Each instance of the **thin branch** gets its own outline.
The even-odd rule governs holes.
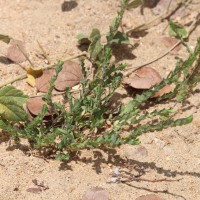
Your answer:
[[[6,82],[2,84],[0,84],[0,88],[5,86],[9,84],[12,84],[13,82],[27,78],[27,73],[26,73],[22,75],[20,75],[18,76],[13,79]],[[64,62],[67,61],[71,60],[81,57],[88,55],[85,53],[82,54],[70,57],[64,60]],[[44,67],[43,69],[42,67],[43,70],[52,68],[56,66],[56,64],[52,64],[54,65],[49,65]]]
[[[47,53],[46,52],[42,46],[37,39],[37,43],[42,52],[42,53],[44,57],[48,62],[49,65],[51,63]]]
[[[145,66],[153,63],[159,60],[167,55],[175,48],[180,44],[183,42],[180,40],[176,42],[172,47],[162,54],[156,58],[152,60],[138,66],[134,67],[127,67],[126,70],[128,72],[124,73],[124,76],[128,76],[135,71]],[[200,13],[198,13],[196,17],[196,21],[195,19],[193,22],[190,26],[188,32],[188,34],[187,39],[191,34],[192,32],[196,27],[200,19]]]
[[[137,181],[138,182],[142,181],[155,183],[158,182],[173,182],[182,180],[184,178],[176,179],[165,179],[167,178],[160,179],[156,179],[150,180],[152,179],[138,178],[125,176],[126,180],[121,180],[119,181],[124,183],[128,182]],[[124,175],[121,177],[124,178]]]

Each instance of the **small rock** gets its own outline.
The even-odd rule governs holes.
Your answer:
[[[165,142],[157,138],[154,138],[154,140],[155,144],[161,148],[161,149],[164,148],[165,144],[166,146]]]
[[[91,188],[88,190],[86,192],[82,199],[83,200],[106,200],[110,199],[108,197],[108,192],[102,188],[94,187],[95,188]]]
[[[110,178],[109,178],[107,182],[110,183],[115,183],[120,179],[117,177],[112,177]]]
[[[123,145],[122,149],[124,153],[125,156],[129,159],[135,159],[140,160],[146,158],[148,156],[148,152],[146,148],[143,146],[139,145],[135,146],[130,145],[126,144],[128,145]]]
[[[114,168],[112,171],[115,175],[119,175],[120,173],[120,172],[119,168]]]
[[[170,147],[166,146],[162,149],[166,152],[165,153],[169,154],[172,153],[172,149]]]

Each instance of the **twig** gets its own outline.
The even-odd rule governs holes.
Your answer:
[[[120,180],[120,182],[124,182],[122,183],[135,181],[139,182],[142,181],[155,183],[158,182],[173,182],[182,180],[184,178],[176,179],[165,179],[167,178],[160,179],[156,179],[152,180],[143,178],[127,177],[126,178],[128,179],[124,180]]]
[[[124,76],[128,76],[135,71],[145,66],[153,63],[159,60],[167,55],[175,48],[180,44],[183,42],[180,40],[178,41],[169,49],[164,53],[156,58],[152,60],[138,66],[134,67],[127,67],[127,71],[129,72],[124,73]],[[187,38],[189,37],[192,32],[196,27],[200,17],[200,13],[198,13],[196,17],[196,21],[195,19],[193,22],[190,26],[188,31],[188,35]]]
[[[37,39],[37,43],[42,52],[42,53],[44,57],[48,62],[49,65],[51,63],[49,58],[46,52],[42,46]]]
[[[62,95],[66,93],[67,92],[59,92],[55,93],[52,93],[52,96]],[[42,97],[46,95],[46,93],[37,95],[33,96],[30,96],[29,98]],[[79,92],[81,90],[77,89],[78,90],[73,89],[69,91],[72,93],[74,93],[74,94]]]
[[[17,46],[20,51],[28,61],[33,68],[34,66],[33,64],[26,54],[20,47],[17,43]]]
[[[12,83],[19,80],[25,79],[27,76],[27,72],[26,74],[20,75],[13,79],[6,82],[2,84],[0,84],[0,88]],[[81,57],[88,55],[85,53],[82,54],[70,57],[64,60],[64,62],[75,59]],[[43,70],[52,68],[56,66],[56,64],[52,64],[54,65],[49,65],[44,67],[43,69],[42,67]]]
[[[19,80],[25,79],[27,76],[27,74],[22,74],[24,75],[20,75],[11,80],[8,81],[3,83],[4,84],[0,84],[0,88],[12,83]]]

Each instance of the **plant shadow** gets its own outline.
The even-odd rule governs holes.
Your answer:
[[[77,7],[78,3],[76,1],[70,0],[72,1],[64,1],[61,6],[61,8],[62,12],[66,12],[70,11],[76,7]]]
[[[138,44],[137,44],[134,46],[129,47],[129,46],[122,44],[118,44],[114,45],[113,43],[112,48],[112,52],[116,62],[119,62],[123,60],[132,60],[136,58],[136,57],[132,52],[134,49],[138,47]]]
[[[0,63],[8,65],[14,62],[11,61],[7,58],[3,56],[0,56]]]

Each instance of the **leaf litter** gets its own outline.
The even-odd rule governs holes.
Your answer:
[[[149,89],[156,84],[159,84],[162,80],[162,78],[158,72],[154,69],[150,67],[143,67],[139,69],[135,71],[136,72],[132,74],[128,77],[125,77],[123,81],[124,83],[136,89]]]
[[[54,86],[56,90],[61,91],[63,91],[67,88],[65,87],[70,87],[70,88],[78,84],[80,81],[82,77],[82,71],[81,67],[78,63],[71,61],[66,61],[64,64],[62,69],[58,76],[57,80],[55,82],[55,86]]]
[[[149,89],[157,84],[159,84],[163,79],[159,73],[154,69],[150,67],[143,67],[137,70],[128,77],[126,77],[123,79],[123,83],[126,85],[128,85],[134,89],[140,89],[144,90],[145,89]],[[163,95],[172,91],[172,87],[169,85],[167,85],[165,86],[157,92],[155,94],[153,97],[160,97]]]
[[[55,71],[54,69],[51,69],[43,71],[42,75],[36,78],[35,82],[35,86],[39,92],[45,92],[45,94],[48,90],[50,86],[50,81],[53,77],[55,75]]]
[[[25,53],[27,55],[28,55],[26,51],[24,42],[23,42],[19,40],[17,40],[11,39],[9,43],[9,45],[7,49],[6,56],[8,59],[12,61],[17,63],[21,63],[27,60],[26,59]]]
[[[87,190],[82,199],[83,200],[106,200],[110,199],[108,197],[108,193],[105,189],[97,187],[93,187],[95,188],[89,188],[91,189]]]
[[[33,115],[37,116],[42,110],[43,105],[47,105],[47,104],[43,99],[42,101],[42,97],[34,97],[36,98],[31,98],[27,101],[26,106],[29,112]],[[45,114],[48,115],[50,115],[50,113]]]

